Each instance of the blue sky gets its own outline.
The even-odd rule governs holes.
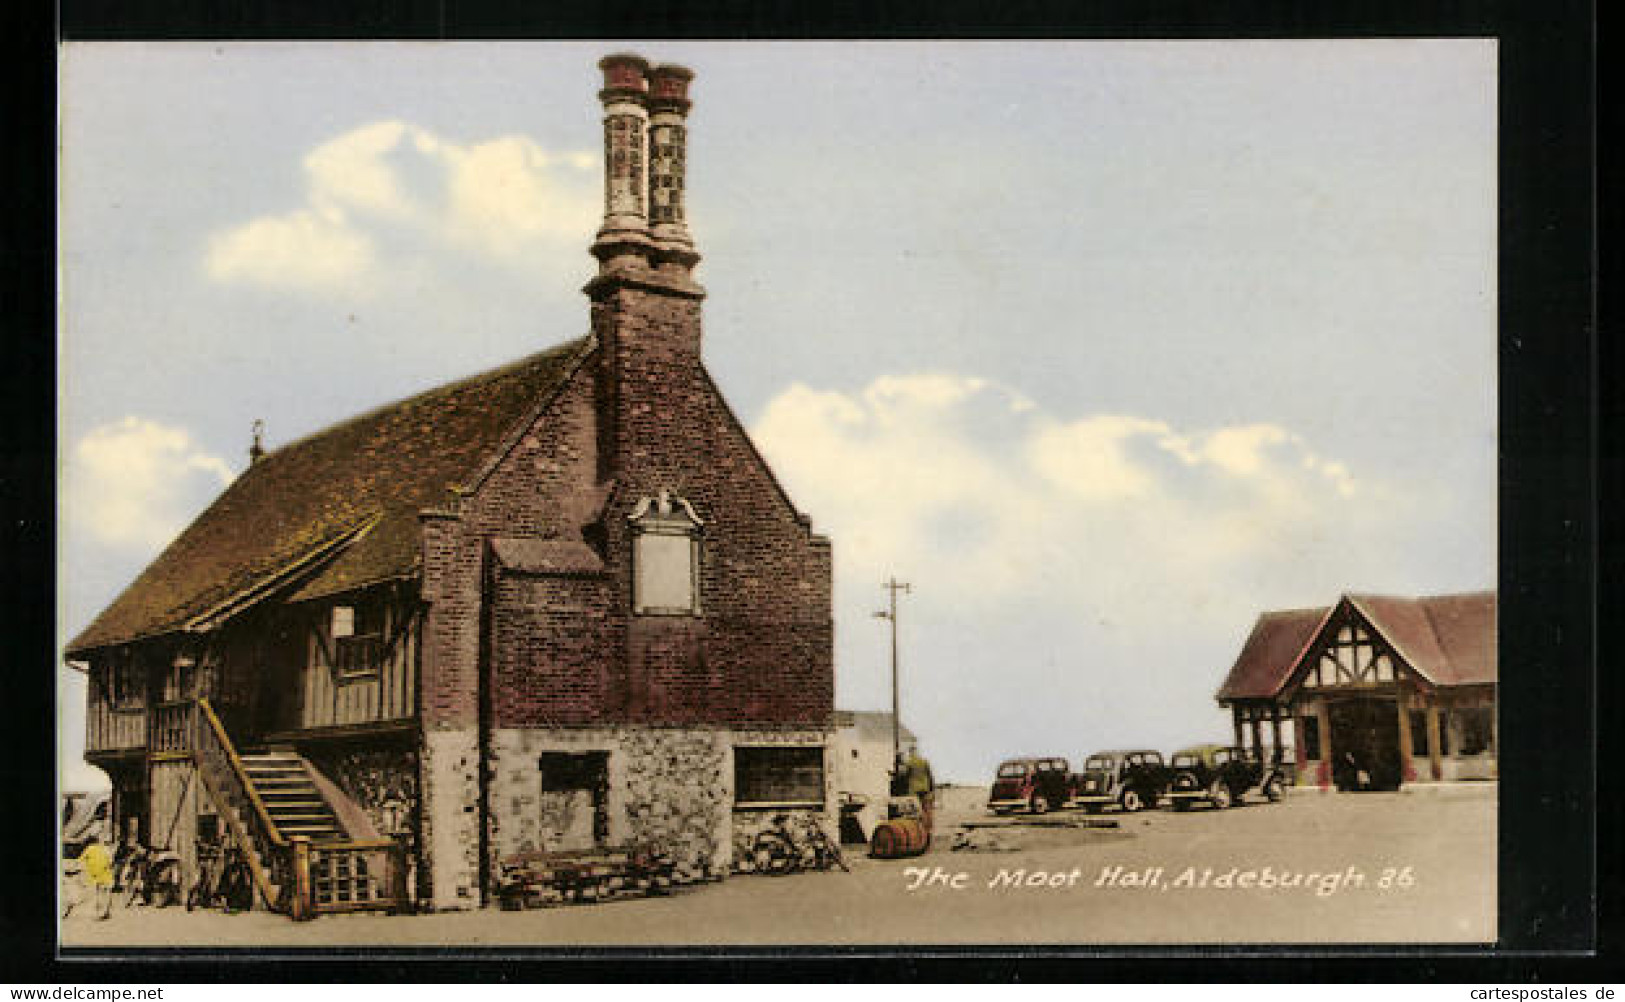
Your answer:
[[[706,362],[800,506],[835,540],[838,703],[858,709],[889,702],[882,581],[894,573],[916,587],[903,601],[904,714],[945,777],[977,780],[1003,755],[1174,746],[1228,733],[1211,696],[1258,610],[1330,603],[1344,589],[1416,594],[1490,587],[1495,582],[1495,46],[1490,40],[1273,42],[68,44],[61,60],[61,640],[80,630],[244,465],[251,421],[263,418],[272,447],[374,406],[585,332],[589,242],[602,209],[596,58],[618,48],[694,67],[688,216],[704,261]],[[80,760],[83,682],[61,666],[63,782],[102,783]]]

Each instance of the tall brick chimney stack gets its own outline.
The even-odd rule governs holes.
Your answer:
[[[597,379],[600,480],[616,479],[632,500],[682,486],[660,470],[646,467],[653,443],[684,428],[682,401],[703,397],[701,301],[706,293],[690,274],[699,258],[686,225],[684,202],[688,89],[693,73],[681,66],[655,66],[637,55],[619,54],[602,58],[605,143],[605,219],[591,248],[600,268],[583,290],[591,301],[591,329],[602,348]]]

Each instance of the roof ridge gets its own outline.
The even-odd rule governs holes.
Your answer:
[[[520,370],[550,356],[567,354],[592,338],[589,333],[529,354],[510,362],[425,389],[407,396],[388,401],[315,430],[266,452],[260,461],[263,462],[287,451],[338,431],[356,426],[384,415],[440,395],[446,394]]]

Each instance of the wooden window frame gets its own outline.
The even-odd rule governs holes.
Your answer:
[[[143,683],[145,677],[141,666],[132,652],[122,652],[114,655],[105,668],[107,704],[113,711],[130,712],[145,710],[147,701]]]
[[[747,745],[734,746],[734,808],[739,810],[804,809],[824,809],[827,799],[828,769],[825,746],[817,744]],[[759,756],[799,754],[817,760],[817,799],[794,798],[743,800],[744,784],[741,780],[748,761]],[[794,768],[808,768],[803,765]]]
[[[384,599],[376,596],[363,596],[332,605],[328,615],[328,631],[332,642],[331,655],[334,675],[340,682],[359,681],[380,676],[388,652],[385,640],[388,613]],[[338,636],[334,625],[339,609],[351,609],[352,632],[344,636]]]

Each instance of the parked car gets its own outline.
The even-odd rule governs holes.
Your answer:
[[[1284,788],[1284,775],[1277,767],[1267,765],[1238,747],[1217,745],[1199,745],[1176,752],[1169,761],[1173,775],[1168,796],[1176,810],[1186,810],[1194,803],[1205,802],[1220,810],[1241,803],[1248,792],[1256,790],[1271,802],[1280,801]]]
[[[1170,773],[1159,752],[1152,750],[1096,752],[1085,761],[1072,803],[1094,814],[1114,804],[1127,813],[1156,807],[1169,786]]]
[[[1040,814],[1065,805],[1074,795],[1074,779],[1067,759],[1058,757],[1010,759],[998,766],[987,807],[997,815],[1022,810]]]

